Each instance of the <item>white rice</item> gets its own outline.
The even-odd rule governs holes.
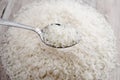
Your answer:
[[[82,39],[81,39],[80,43],[72,47],[64,49],[60,49],[52,48],[47,46],[41,42],[38,35],[33,32],[26,30],[15,28],[9,28],[7,36],[9,36],[8,37],[4,52],[1,56],[2,60],[2,62],[6,70],[8,75],[10,76],[11,80],[107,80],[108,74],[111,70],[115,68],[116,63],[115,61],[117,52],[115,46],[115,38],[113,32],[110,25],[106,22],[105,18],[94,9],[86,5],[83,5],[77,2],[71,0],[67,1],[68,0],[57,1],[53,0],[55,1],[47,1],[35,2],[21,9],[16,16],[14,20],[18,22],[33,26],[41,29],[47,25],[53,23],[58,23],[75,25],[75,26],[79,31]]]
[[[41,38],[43,42],[49,46],[57,48],[65,48],[73,46],[79,42],[80,41],[80,37],[79,33],[77,29],[69,25],[65,24],[54,23],[50,25],[48,25],[44,28],[42,30]]]

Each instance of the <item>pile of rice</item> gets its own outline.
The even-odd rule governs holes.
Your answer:
[[[61,0],[57,1],[55,0],[51,1],[47,0],[43,1],[37,2],[32,3],[22,8],[15,17],[14,20],[18,22],[36,27],[41,29],[45,27],[47,25],[53,23],[58,23],[76,25],[72,27],[74,27],[78,29],[80,33],[81,37],[81,41],[76,45],[72,47],[63,49],[58,49],[47,46],[43,43],[41,41],[38,35],[31,31],[15,28],[9,28],[8,32],[7,33],[7,41],[4,46],[5,46],[3,53],[1,56],[2,58],[2,62],[5,68],[8,75],[10,76],[11,80],[107,80],[108,74],[110,71],[116,67],[116,60],[115,62],[117,52],[115,46],[115,38],[113,32],[110,25],[106,22],[105,18],[94,9],[86,5],[70,0]]]
[[[80,40],[80,35],[77,29],[69,25],[63,24],[65,25],[61,24],[58,24],[54,23],[52,24],[47,26],[43,29],[42,30],[42,35],[41,33],[42,36],[41,37],[44,43],[53,47],[58,48],[65,48],[73,46],[79,42]]]

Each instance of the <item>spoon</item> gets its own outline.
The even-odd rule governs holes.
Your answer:
[[[6,20],[0,19],[0,25],[4,25],[9,27],[13,27],[26,29],[29,30],[36,32],[40,37],[42,42],[51,47],[56,48],[64,48],[71,47],[77,44],[78,42],[79,44],[80,38],[80,37],[76,29],[72,27],[67,26],[69,25],[64,25],[57,23],[55,23],[48,25],[41,30],[39,28],[35,28],[30,26],[18,23]],[[73,34],[73,38],[72,36]]]

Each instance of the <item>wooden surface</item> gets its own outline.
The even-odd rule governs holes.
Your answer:
[[[97,9],[103,14],[104,14],[110,24],[111,24],[117,38],[117,47],[119,54],[119,59],[120,57],[120,8],[119,10],[120,6],[120,0],[82,0],[86,3],[92,6]],[[33,1],[31,0],[0,0],[0,17],[4,18],[5,19],[12,19],[12,14],[13,14],[17,11],[19,10],[20,6],[22,6],[26,4],[27,3],[29,3]],[[110,79],[108,80],[120,80],[120,67],[116,69],[116,71],[115,69],[111,75]],[[5,73],[5,71],[2,66],[1,61],[0,59],[0,80],[10,80],[8,76]],[[2,35],[7,29],[8,28],[4,28],[0,27],[0,42],[1,44],[3,37],[2,39]],[[0,45],[0,51],[2,46],[3,45]]]
[[[5,74],[5,71],[2,65],[1,56],[0,58],[0,80],[10,80],[8,75]],[[0,0],[0,18],[2,18],[8,3],[7,0]],[[2,43],[2,42],[3,37],[2,39],[3,30],[4,30],[1,26],[0,29],[0,44]],[[2,45],[0,45],[0,50],[1,52],[1,49]]]

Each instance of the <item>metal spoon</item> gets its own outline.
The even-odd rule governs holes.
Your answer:
[[[60,28],[63,28],[64,29],[65,26],[61,26],[61,24],[55,23],[47,26],[45,27],[41,30],[39,28],[35,28],[27,25],[21,24],[20,23],[12,22],[13,21],[3,20],[3,19],[0,19],[0,25],[4,25],[9,27],[23,28],[24,29],[30,30],[36,32],[40,37],[43,43],[45,43],[47,45],[51,47],[54,47],[54,48],[67,48],[67,47],[71,47],[79,42],[79,38],[77,40],[74,40],[74,42],[73,43],[69,43],[69,44],[63,46],[59,45],[57,46],[52,43],[47,43],[46,40],[44,39],[45,37],[44,34],[45,34],[45,30],[48,30],[49,31],[48,29],[50,29],[49,26],[60,26]],[[74,34],[79,37],[79,35],[78,34]],[[48,34],[49,35],[49,33]],[[77,32],[76,33],[77,33]],[[69,35],[69,34],[68,34]],[[54,37],[54,36],[53,36]],[[68,36],[69,37],[69,36]],[[48,41],[49,41],[49,40]]]

